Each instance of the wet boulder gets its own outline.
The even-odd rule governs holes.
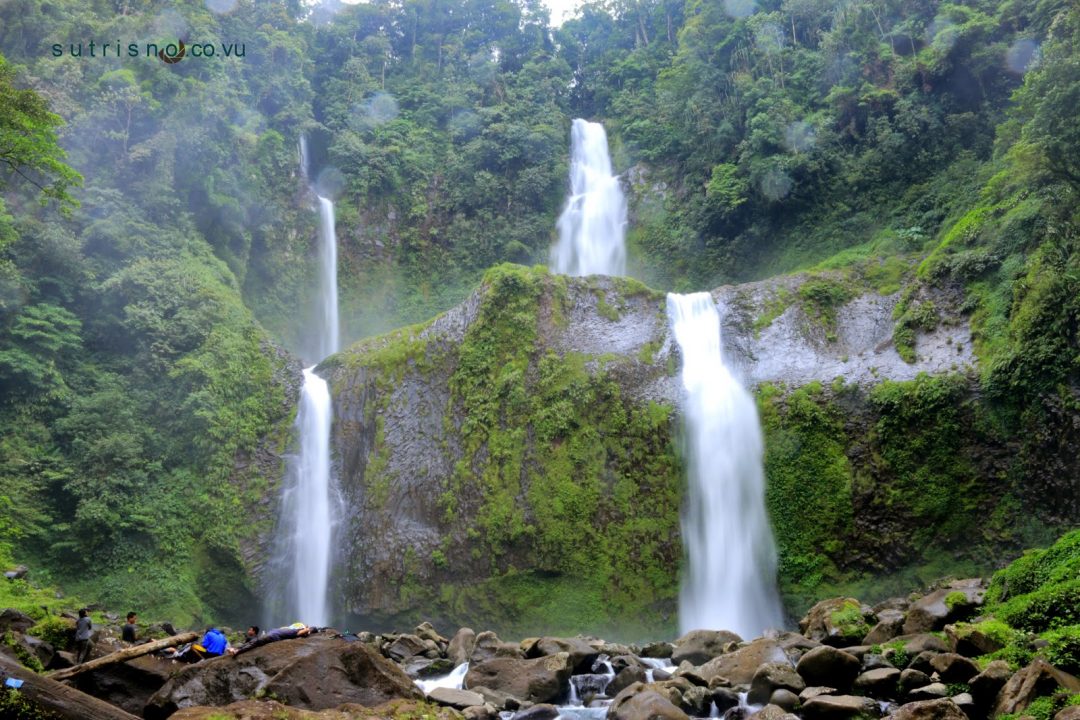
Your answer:
[[[569,653],[561,652],[554,655],[533,659],[523,659],[508,657],[497,657],[470,667],[465,679],[465,686],[469,688],[482,685],[496,691],[506,693],[518,699],[534,703],[557,702],[567,693],[573,668]]]
[[[471,660],[477,641],[476,633],[471,628],[460,628],[448,644],[447,656],[456,666]]]
[[[934,699],[908,703],[903,705],[890,715],[891,720],[967,720],[967,716],[959,706],[950,699]]]
[[[143,711],[143,716],[149,720],[168,717],[179,709],[197,706],[224,706],[256,695],[271,694],[293,707],[316,710],[331,708],[350,703],[371,707],[393,699],[423,699],[423,695],[401,668],[366,644],[319,636],[271,643],[234,657],[227,656],[201,662],[181,669],[150,699]]]
[[[471,659],[472,662],[483,662],[497,657],[524,658],[524,653],[519,645],[501,641],[493,631],[484,631],[477,635]]]
[[[686,660],[695,665],[701,665],[724,653],[726,647],[733,643],[741,643],[743,639],[733,632],[718,630],[694,630],[687,633],[675,641],[671,659],[673,665],[679,665]]]
[[[750,688],[747,699],[748,703],[755,705],[768,703],[770,698],[775,690],[784,689],[797,694],[807,686],[804,680],[788,662],[783,663],[767,663],[758,667],[751,681]]]
[[[698,673],[703,678],[711,682],[717,677],[726,678],[732,685],[749,685],[758,667],[766,663],[781,663],[788,662],[788,658],[781,646],[774,640],[766,638],[758,638],[747,645],[713,659],[701,666]]]
[[[638,682],[644,683],[647,679],[647,671],[643,666],[637,665],[631,665],[625,667],[617,673],[613,680],[610,682],[606,691],[608,695],[613,695],[617,694],[622,690],[631,685]]]
[[[796,668],[798,673],[805,681],[807,685],[820,685],[833,687],[843,690],[850,688],[861,669],[861,662],[853,655],[829,646],[824,645],[808,652],[800,658]]]
[[[423,639],[415,635],[406,634],[400,636],[390,644],[386,650],[386,655],[396,662],[401,663],[410,658],[417,655],[421,655],[426,652],[428,648]]]
[[[437,688],[428,693],[428,699],[440,705],[451,707],[459,710],[463,710],[469,707],[485,705],[485,698],[478,693],[467,690],[451,688]]]
[[[622,691],[613,699],[607,714],[607,720],[689,720],[689,716],[678,707],[666,696],[649,685],[635,683]]]
[[[568,654],[575,672],[587,672],[591,670],[593,664],[599,656],[599,651],[580,638],[565,638],[543,637],[534,644],[526,654],[526,658],[535,658],[556,655],[563,652]]]

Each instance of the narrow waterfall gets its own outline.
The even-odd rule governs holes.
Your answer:
[[[288,583],[279,609],[284,616],[273,620],[299,621],[316,625],[328,625],[332,612],[327,599],[332,559],[332,535],[335,518],[331,474],[330,440],[332,420],[331,396],[327,382],[316,374],[314,364],[304,370],[300,402],[295,424],[300,447],[289,463],[289,479],[283,492],[278,545],[280,552],[278,562]],[[334,203],[321,195],[318,199],[320,220],[319,239],[318,315],[319,324],[310,352],[316,361],[323,359],[339,350],[339,327],[337,277],[337,257]],[[300,139],[301,172],[307,177],[307,148],[305,138]]]
[[[625,274],[626,257],[625,234],[627,219],[627,204],[617,176],[613,174],[606,133],[602,124],[576,119],[572,123],[571,143],[570,194],[565,208],[558,221],[559,241],[552,247],[550,266],[557,273],[578,276],[598,274],[621,276]]]
[[[319,196],[320,222],[320,304],[323,324],[318,341],[319,345],[318,358],[323,359],[340,350],[337,275],[337,248],[334,205],[332,200]]]
[[[775,584],[776,552],[764,504],[763,440],[755,403],[749,392],[735,379],[722,359],[719,313],[709,292],[686,295],[667,294],[668,317],[683,358],[681,377],[685,395],[684,411],[689,488],[682,521],[682,535],[688,558],[680,595],[680,627],[685,632],[698,628],[731,630],[746,638],[758,637],[767,628],[782,626],[782,612]]]
[[[314,366],[303,370],[304,381],[295,425],[300,441],[300,450],[296,463],[296,486],[289,500],[294,520],[292,524],[292,573],[289,596],[290,617],[315,625],[328,625],[327,590],[331,558],[331,514],[330,457],[331,399],[327,382],[314,373]]]

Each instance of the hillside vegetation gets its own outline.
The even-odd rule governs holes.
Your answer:
[[[845,0],[767,0],[754,4],[708,0],[626,0],[585,4],[576,18],[551,31],[539,0],[378,0],[353,6],[241,0],[231,12],[215,13],[204,3],[23,1],[0,6],[0,419],[0,550],[81,596],[188,617],[238,614],[251,606],[253,585],[241,547],[268,527],[261,503],[276,492],[277,477],[249,459],[261,447],[282,451],[293,406],[291,360],[309,347],[315,216],[298,161],[298,138],[309,138],[311,182],[337,199],[344,335],[352,340],[428,318],[465,298],[492,264],[545,262],[566,185],[569,124],[573,116],[603,120],[631,194],[630,255],[633,274],[657,289],[698,289],[803,269],[902,294],[893,339],[899,351],[913,354],[916,333],[940,320],[931,297],[950,292],[973,327],[978,376],[882,386],[869,394],[873,418],[857,429],[843,425],[843,392],[764,388],[760,395],[767,431],[786,433],[767,458],[775,503],[808,466],[821,469],[828,533],[778,522],[788,596],[801,602],[862,575],[837,566],[850,516],[844,496],[890,476],[902,493],[881,499],[890,538],[913,538],[895,564],[919,563],[942,546],[970,559],[987,547],[1019,547],[1045,537],[1042,529],[1080,523],[1077,459],[1080,442],[1080,262],[1077,257],[1080,138],[1080,11],[1069,0]],[[245,44],[245,57],[190,58],[171,66],[151,57],[72,57],[71,45],[180,39]],[[801,297],[827,318],[850,293],[843,281],[822,281]],[[981,538],[960,537],[956,516],[979,517],[989,495],[966,493],[976,477],[997,494]],[[986,439],[1009,452],[989,458],[978,451]],[[459,389],[469,403],[480,403],[463,379]]]

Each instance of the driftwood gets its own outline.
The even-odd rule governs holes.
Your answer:
[[[10,677],[23,681],[22,686],[14,692],[20,693],[39,707],[60,717],[69,720],[140,720],[138,717],[104,701],[25,668],[7,656],[0,654],[0,672]]]
[[[160,650],[196,640],[199,638],[199,633],[189,632],[159,640],[129,647],[124,649],[70,668],[66,668],[49,672],[45,675],[55,681],[67,679],[83,673],[129,660]]]

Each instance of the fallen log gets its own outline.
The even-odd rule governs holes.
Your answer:
[[[83,673],[129,660],[160,650],[189,642],[193,642],[199,638],[199,634],[194,632],[188,632],[159,640],[133,646],[75,666],[49,672],[45,676],[57,681],[67,679]]]
[[[39,707],[66,720],[141,720],[137,717],[104,701],[25,668],[7,656],[0,654],[0,673],[24,682],[17,690],[6,690],[20,693]],[[0,693],[5,690],[0,686]]]

